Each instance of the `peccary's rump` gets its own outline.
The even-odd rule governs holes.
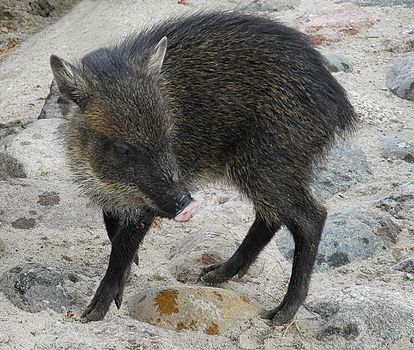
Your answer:
[[[78,65],[73,65],[53,55],[51,65],[62,97],[61,102],[68,120],[65,136],[68,162],[87,195],[103,208],[106,226],[113,245],[110,264],[107,273],[95,297],[84,314],[86,320],[102,319],[113,299],[120,306],[125,272],[133,258],[139,243],[134,244],[127,240],[132,231],[142,238],[155,215],[186,220],[191,216],[188,208],[195,206],[189,193],[202,180],[219,180],[234,186],[251,200],[256,211],[256,219],[245,240],[229,262],[205,269],[202,279],[207,283],[222,283],[236,274],[243,275],[262,249],[283,223],[294,235],[296,247],[292,277],[286,296],[279,307],[269,313],[269,317],[281,323],[291,319],[306,296],[310,276],[326,215],[325,209],[314,200],[309,187],[315,165],[333,143],[335,136],[354,128],[356,117],[344,91],[324,66],[322,58],[303,34],[268,19],[235,13],[215,12],[171,19],[128,38],[115,47],[99,49],[85,56]],[[129,253],[119,257],[118,246],[131,246]]]

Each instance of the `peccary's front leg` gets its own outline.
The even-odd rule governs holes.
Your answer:
[[[114,300],[118,310],[121,305],[124,286],[130,267],[131,263],[136,255],[139,246],[150,227],[156,215],[150,210],[144,210],[140,217],[131,222],[125,223],[118,218],[110,214],[106,213],[105,222],[112,245],[108,268],[92,300],[84,312],[81,317],[83,322],[102,320],[109,309],[110,305]]]
[[[118,217],[115,216],[108,212],[104,211],[103,210],[103,215],[104,221],[108,236],[111,242],[112,243],[113,243],[122,226]],[[136,254],[133,259],[134,263],[138,266],[139,265],[139,261],[138,254]]]

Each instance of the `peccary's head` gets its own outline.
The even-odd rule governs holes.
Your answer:
[[[184,221],[189,218],[189,214],[177,215],[190,206],[191,198],[181,178],[173,148],[174,128],[172,121],[172,111],[161,90],[161,69],[166,51],[167,41],[165,36],[157,45],[137,59],[128,58],[119,48],[98,50],[84,57],[79,64],[73,65],[55,56],[51,56],[50,62],[57,85],[62,95],[59,102],[67,120],[65,135],[66,156],[68,162],[83,190],[97,203],[107,210],[122,215],[133,215],[144,206],[152,208],[162,216]]]

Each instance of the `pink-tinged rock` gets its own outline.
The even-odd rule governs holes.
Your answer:
[[[315,44],[319,44],[323,42],[328,43],[339,41],[346,35],[355,35],[363,29],[370,27],[374,24],[373,18],[364,10],[360,7],[350,3],[346,3],[338,5],[334,5],[318,10],[314,10],[307,13],[301,18],[300,22],[303,30],[310,34],[312,40]]]

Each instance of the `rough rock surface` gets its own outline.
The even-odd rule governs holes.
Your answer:
[[[328,43],[339,41],[346,35],[354,35],[358,33],[363,29],[371,27],[374,23],[374,21],[366,11],[359,7],[350,3],[343,3],[345,4],[334,5],[318,10],[311,11],[305,14],[300,20],[303,30],[308,33],[315,44],[319,44],[323,42]]]
[[[0,144],[0,149],[16,159],[23,164],[23,168],[28,177],[37,177],[41,176],[58,177],[68,177],[69,173],[67,168],[64,163],[63,134],[64,120],[55,118],[54,119],[38,120],[30,123],[20,132],[16,135],[11,135],[5,138]]]
[[[381,251],[389,248],[394,244],[399,233],[399,229],[389,214],[378,210],[374,210],[360,207],[355,207],[351,208],[345,208],[340,211],[329,213],[327,219],[319,248],[317,260],[315,264],[315,270],[320,271],[345,265],[356,260],[367,258]],[[286,229],[278,238],[278,247],[291,262],[293,260],[294,244],[289,232]]]
[[[223,289],[218,288],[200,287],[183,287],[177,288],[175,287],[149,290],[134,296],[128,302],[129,313],[132,317],[144,322],[163,327],[179,331],[184,330],[203,330],[206,334],[215,335],[220,334],[229,327],[236,320],[256,317],[261,314],[264,310],[254,302],[246,295]]]
[[[395,192],[384,198],[378,202],[376,206],[381,209],[391,214],[394,218],[399,219],[405,219],[410,221],[414,221],[414,182],[410,181],[400,184],[395,190]]]
[[[23,310],[30,312],[39,312],[42,310],[51,309],[57,312],[62,312],[62,310],[73,309],[79,312],[79,306],[83,307],[87,301],[84,298],[85,294],[90,294],[94,286],[91,282],[97,275],[96,271],[77,266],[57,266],[49,267],[34,263],[28,263],[23,265],[17,266],[9,270],[1,277],[0,284],[0,291],[5,294],[14,305]]]
[[[395,265],[394,266],[395,269],[400,271],[407,272],[413,274],[414,274],[414,257],[410,257],[412,258],[408,258],[401,261]]]
[[[50,91],[46,99],[41,111],[38,117],[38,119],[39,119],[62,118],[64,118],[64,117],[58,104],[58,100],[61,95],[56,83],[54,79],[50,86]]]
[[[25,171],[24,173],[23,165],[17,160],[11,156],[6,153],[0,152],[0,180],[4,180],[10,178],[25,178],[26,176]]]
[[[396,95],[401,98],[410,100],[414,100],[414,55],[412,54],[402,59],[395,63],[391,69],[387,72],[386,77],[386,85],[388,89]]]
[[[381,145],[381,154],[384,158],[392,160],[393,159],[400,159],[410,163],[414,163],[414,145],[402,140],[395,137],[387,137],[382,140]]]
[[[353,71],[353,67],[349,61],[343,57],[332,52],[325,51],[321,51],[321,52],[324,57],[326,61],[326,67],[327,67],[329,71],[334,73],[342,71],[347,73]]]
[[[322,339],[328,339],[336,344],[337,348],[344,348],[355,349],[359,348],[370,349],[378,349],[378,346],[392,343],[404,335],[413,334],[414,328],[414,300],[411,295],[396,291],[390,292],[379,289],[362,286],[355,286],[350,288],[328,290],[321,294],[310,299],[307,305],[308,309],[321,315],[323,322],[318,336]]]
[[[371,173],[366,157],[363,151],[357,147],[349,143],[345,142],[339,144],[329,153],[327,158],[318,169],[313,186],[313,191],[316,197],[321,200],[325,200],[336,193],[343,191],[358,183],[364,182],[365,180]]]

